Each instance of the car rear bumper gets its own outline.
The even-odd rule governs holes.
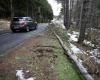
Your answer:
[[[25,30],[27,26],[11,26],[11,28],[10,26],[11,30]]]

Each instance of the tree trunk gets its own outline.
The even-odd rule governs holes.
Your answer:
[[[83,5],[84,5],[82,0],[82,3],[80,15],[80,33],[79,37],[78,42],[81,43],[83,42],[85,35],[85,25],[84,27],[82,23],[83,11]]]
[[[67,28],[65,29],[69,29],[69,0],[65,0],[64,3],[64,26]]]
[[[92,0],[83,0],[82,3],[81,11],[80,24],[80,33],[78,42],[81,43],[84,41],[85,37],[86,28],[91,28],[91,24],[90,26],[91,22],[90,20],[92,17],[91,18],[92,11],[92,7],[93,9],[92,4]]]
[[[14,11],[13,0],[10,0],[10,4],[11,10],[11,20],[14,16]]]

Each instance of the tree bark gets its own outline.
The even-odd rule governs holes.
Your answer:
[[[10,4],[11,10],[11,20],[14,16],[14,11],[13,0],[10,0]]]
[[[64,3],[64,26],[67,28],[65,29],[69,29],[69,0],[65,0]]]
[[[80,33],[78,42],[81,43],[84,41],[85,37],[86,28],[91,28],[91,25],[90,24],[92,23],[90,19],[93,17],[91,17],[92,11],[92,7],[93,9],[92,4],[92,0],[83,0],[82,3],[81,11],[80,24]]]

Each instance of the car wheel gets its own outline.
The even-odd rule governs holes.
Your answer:
[[[36,31],[37,27],[37,25],[35,28]]]
[[[29,32],[30,31],[29,27],[26,27],[26,31]]]
[[[34,30],[38,29],[37,28],[37,27],[36,25]]]

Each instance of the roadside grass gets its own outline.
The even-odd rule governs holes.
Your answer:
[[[22,61],[28,61],[32,60],[32,56],[30,55],[18,55],[14,58],[17,60]]]
[[[5,80],[5,78],[0,75],[0,80]]]
[[[55,38],[55,36],[52,37],[53,45],[57,48],[55,49],[54,47],[54,55],[58,55],[57,56],[55,63],[57,64],[54,64],[55,70],[56,71],[57,71],[59,78],[57,79],[62,80],[85,80],[85,79],[80,72],[73,62],[65,55],[64,56],[64,51],[60,45],[59,41]],[[49,25],[52,27],[49,27],[51,31],[49,31],[49,33],[53,31],[57,33],[56,34],[60,36],[64,43],[65,44],[69,47],[70,47],[69,44],[68,38],[69,38],[67,34],[67,31],[59,27],[56,27],[56,25]],[[53,35],[52,33],[51,36]]]
[[[0,75],[0,80],[16,80],[15,77],[15,70],[23,68],[30,71],[32,75],[36,75],[37,80],[80,80],[84,80],[83,76],[79,73],[79,71],[75,66],[64,54],[64,52],[58,41],[53,34],[52,35],[50,30],[48,33],[43,36],[37,39],[36,38],[35,42],[33,37],[30,41],[29,39],[30,43],[29,42],[25,43],[22,47],[21,45],[18,50],[13,52],[13,50],[12,53],[13,53],[12,56],[7,57],[6,60],[4,57],[5,62],[3,62],[7,65],[5,65],[8,69],[6,70],[11,72],[6,72],[6,74]],[[66,36],[66,33],[64,33],[65,35],[59,33],[59,35],[61,35],[63,37],[65,42],[66,42],[68,38],[64,37]],[[51,49],[54,49],[52,50],[54,51],[50,52],[45,51],[48,50],[48,49],[44,47],[42,46],[51,46],[47,48],[50,48],[52,48],[50,49],[49,50],[50,51]],[[41,46],[39,50],[38,44],[39,45]],[[38,47],[33,47],[33,46],[37,46]],[[53,68],[50,67],[53,65]],[[62,29],[58,30],[61,31],[61,30]],[[59,78],[57,79],[56,77],[57,77]],[[51,70],[54,69],[53,71]],[[32,42],[34,41],[34,43]],[[56,74],[57,72],[57,75]],[[53,75],[55,76],[52,76]]]
[[[55,41],[55,43],[53,44],[55,44],[57,48],[55,49],[54,50],[54,54],[58,56],[56,60],[55,69],[58,73],[59,77],[59,80],[85,80],[81,74],[80,74],[79,70],[75,67],[74,63],[71,62],[64,54],[64,52],[58,42],[59,41]]]

